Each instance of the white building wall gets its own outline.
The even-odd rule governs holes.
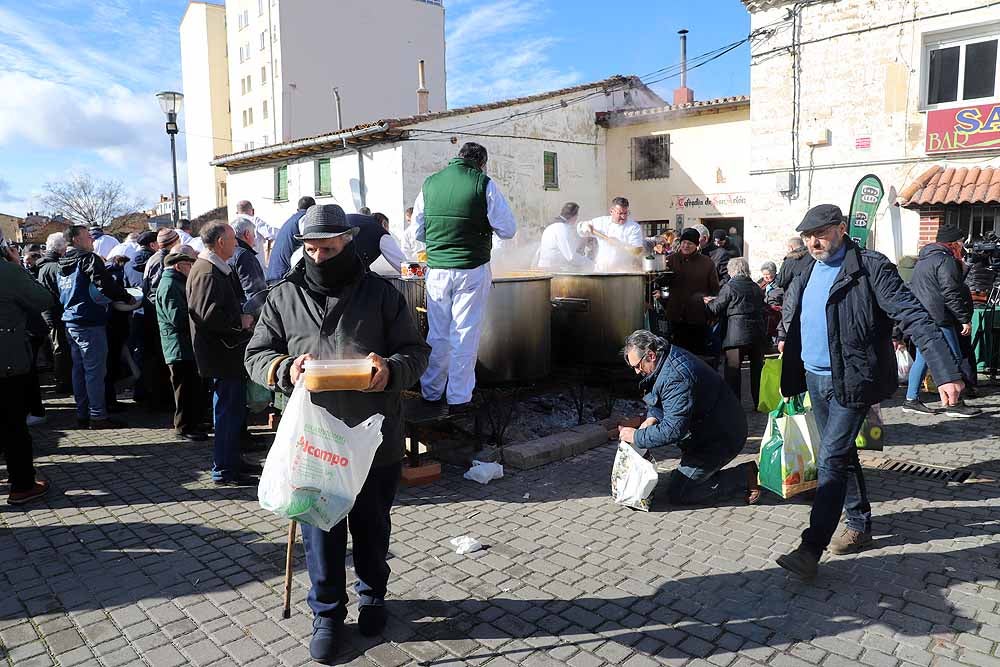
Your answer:
[[[897,244],[904,254],[916,254],[919,230],[918,213],[893,206],[894,195],[933,164],[946,163],[957,165],[1000,165],[997,154],[926,156],[924,152],[925,112],[921,107],[924,38],[932,33],[1000,20],[1000,12],[978,0],[948,0],[947,9],[952,14],[926,20],[920,17],[940,13],[943,6],[922,0],[842,0],[836,3],[810,5],[801,10],[801,79],[798,103],[794,104],[791,55],[781,48],[790,46],[793,25],[786,18],[791,3],[751,14],[751,29],[769,25],[776,33],[754,46],[751,62],[751,181],[754,194],[746,234],[753,264],[784,257],[786,241],[810,205],[837,203],[847,215],[854,186],[867,173],[877,174],[888,191],[876,218],[876,248],[894,260]],[[792,126],[795,107],[799,113],[797,190],[790,198],[779,193],[775,180],[792,169]],[[832,143],[811,150],[805,143],[824,136],[829,129]],[[856,140],[870,138],[870,148],[856,148]],[[816,167],[810,174],[810,159]]]
[[[256,215],[273,225],[278,225],[295,212],[298,199],[303,196],[312,196],[318,204],[338,204],[348,213],[356,213],[361,206],[357,151],[349,151],[336,154],[318,154],[290,163],[282,162],[263,167],[231,171],[229,175],[230,201],[228,213],[231,220],[235,216],[237,202],[246,198],[254,205]],[[387,145],[365,150],[365,171],[367,203],[371,210],[384,212],[395,223],[401,222],[403,213],[401,179],[401,162],[402,148],[398,145]],[[316,191],[315,162],[320,159],[331,159],[331,195],[319,195]],[[286,201],[275,201],[275,169],[282,164],[288,164],[288,197]]]
[[[191,1],[180,25],[181,62],[184,99],[182,114],[184,122],[190,206],[197,215],[225,204],[225,170],[211,166],[209,162],[217,155],[232,152],[229,106],[229,90],[226,48],[225,11],[222,6]]]

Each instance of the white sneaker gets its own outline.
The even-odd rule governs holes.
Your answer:
[[[37,426],[43,424],[47,422],[47,417],[41,416],[28,415],[26,419],[26,425],[29,427]]]

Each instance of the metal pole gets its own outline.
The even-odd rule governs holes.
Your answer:
[[[357,149],[358,157],[359,188],[361,207],[366,207],[366,186],[365,182],[364,159],[362,149]]]
[[[178,189],[177,168],[175,138],[175,134],[168,132],[170,139],[173,176],[173,226],[180,229],[179,206],[179,196]],[[176,114],[170,114],[171,118],[169,119],[176,123]]]
[[[338,131],[343,130],[342,111],[341,100],[338,87],[333,87],[333,94],[335,99],[337,126]]]

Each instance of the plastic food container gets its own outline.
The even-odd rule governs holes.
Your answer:
[[[306,361],[304,365],[305,375],[305,388],[311,392],[342,391],[358,391],[368,389],[373,373],[373,363],[368,359],[357,359],[355,360],[314,360]]]

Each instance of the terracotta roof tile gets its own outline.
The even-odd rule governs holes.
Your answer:
[[[896,204],[903,207],[910,208],[932,205],[987,204],[1000,204],[1000,167],[948,167],[937,165],[925,171],[899,193]]]

